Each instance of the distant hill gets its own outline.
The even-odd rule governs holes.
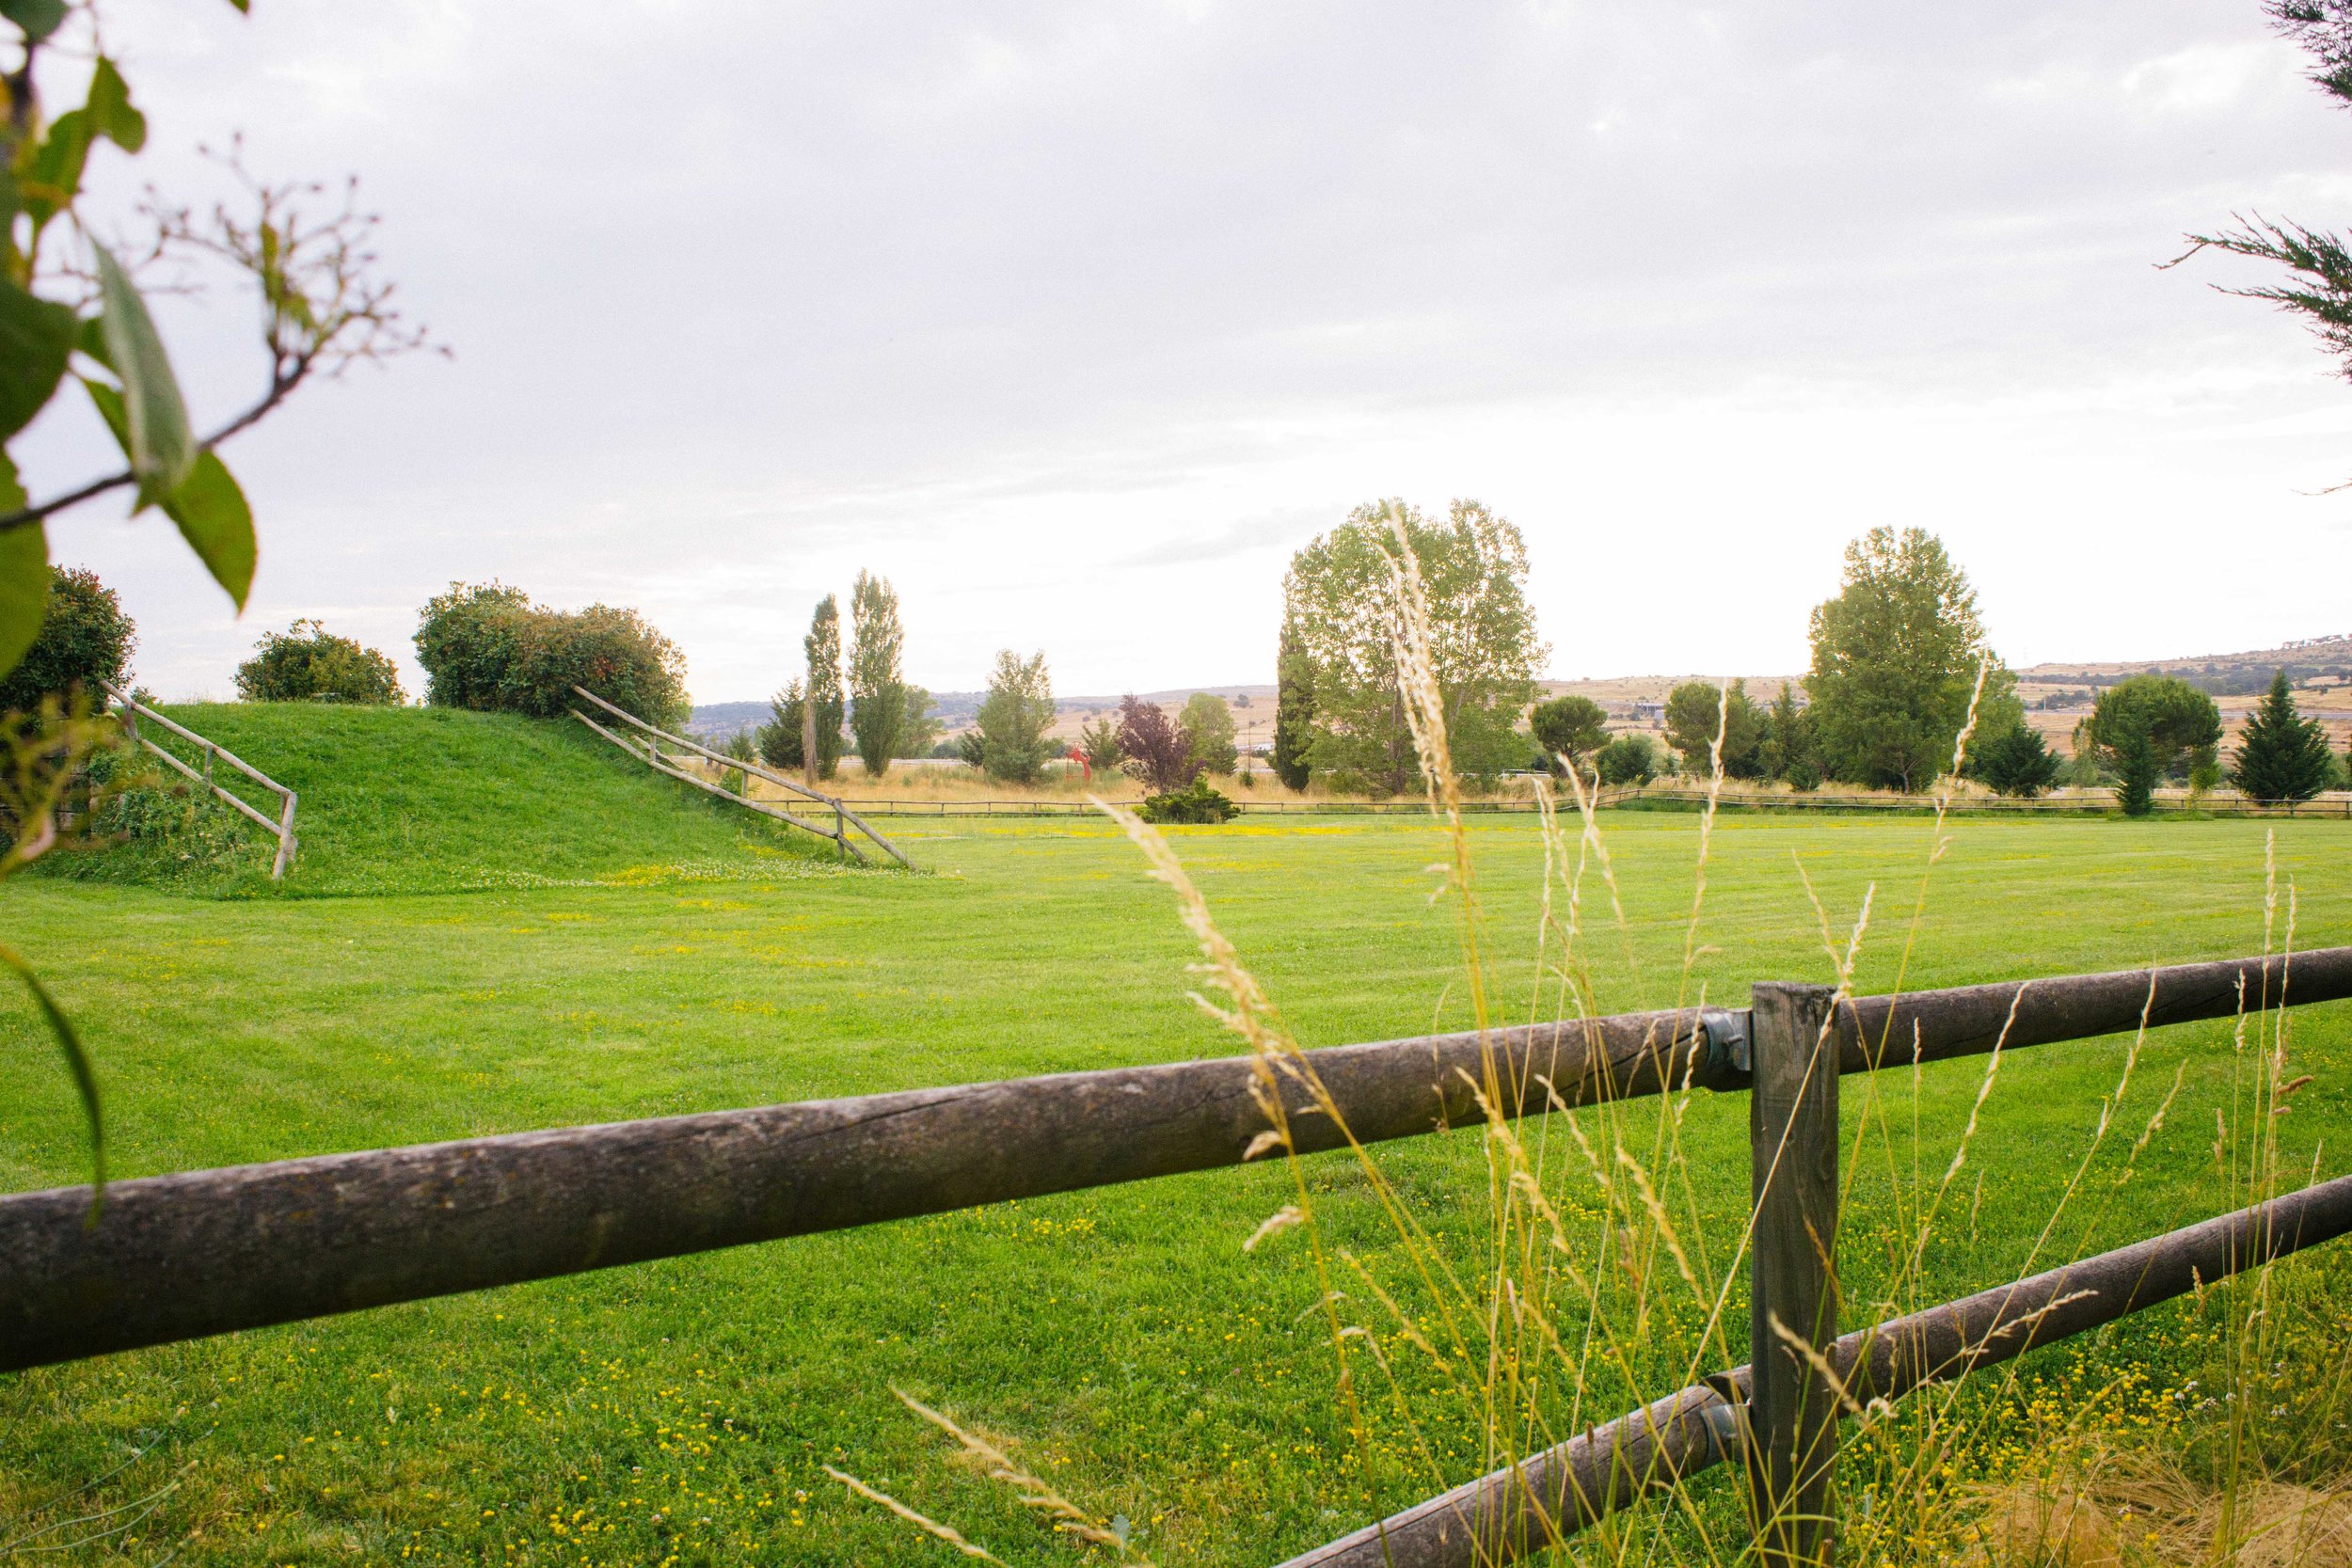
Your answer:
[[[717,703],[694,706],[688,732],[709,744],[768,721],[771,705],[763,701]],[[1269,720],[1277,690],[1273,685],[1232,684],[1221,686],[1175,689],[1136,693],[1141,699],[1175,710],[1198,691],[1210,691],[1226,698],[1235,707],[1237,720],[1245,723],[1261,708]],[[1057,721],[1052,733],[1073,735],[1094,718],[1116,714],[1123,694],[1064,695],[1057,699]],[[935,710],[950,736],[974,724],[986,690],[932,692]]]

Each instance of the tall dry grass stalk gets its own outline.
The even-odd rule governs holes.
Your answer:
[[[1196,1004],[1246,1046],[1250,1092],[1267,1125],[1248,1153],[1288,1163],[1288,1200],[1235,1243],[1274,1268],[1295,1257],[1310,1271],[1340,1407],[1360,1468],[1392,1508],[1465,1481],[1468,1468],[1497,1470],[1748,1357],[1743,1312],[1752,1223],[1744,1200],[1726,1206],[1722,1173],[1700,1170],[1685,1134],[1693,1092],[1687,1079],[1654,1099],[1575,1106],[1544,1078],[1504,1085],[1472,844],[1453,767],[1426,594],[1402,516],[1392,511],[1396,660],[1403,702],[1442,847],[1433,901],[1452,901],[1462,951],[1461,990],[1485,1048],[1469,1081],[1485,1178],[1483,1212],[1472,1235],[1439,1237],[1363,1146],[1167,840],[1118,803],[1095,801],[1132,839],[1198,946]],[[1953,1279],[1951,1259],[1975,1249],[2006,1058],[2007,1027],[1977,1076],[1963,1126],[1940,1148],[1919,1115],[1929,1094],[1915,1038],[1872,1041],[1875,1066],[1846,1097],[1842,1199],[1853,1229],[1867,1177],[1870,1242],[1844,1243],[1841,1326],[1871,1326],[1991,1281]],[[1848,1561],[2019,1561],[1996,1537],[2016,1498],[1966,1480],[1999,1464],[2038,1374],[2030,1358],[1917,1393],[1897,1405],[1847,1403],[1856,1422],[1836,1478]],[[1526,1022],[1574,1034],[1605,1008],[1594,947],[1600,897],[1632,1006],[1655,1006],[1594,795],[1573,766],[1565,771],[1574,831],[1549,787],[1536,784],[1542,866]],[[2011,1278],[2083,1255],[2168,1121],[2187,1065],[2141,1114],[2146,1015],[2023,1256],[2001,1262]],[[1727,1470],[1690,1481],[1660,1484],[1652,1499],[1581,1531],[1526,1543],[1534,1554],[1585,1565],[1746,1563],[1754,1528]],[[2237,1202],[2275,1196],[2286,1182],[2275,1115],[2308,1079],[2294,1077],[2279,997],[2245,997],[2236,1029],[2232,1100],[2213,1148],[2217,1171]],[[1669,1009],[1685,1023],[1711,1000],[1700,980],[1728,705],[1723,694]],[[1297,1154],[1293,1130],[1301,1116],[1327,1117],[1340,1131],[1388,1241],[1377,1252],[1341,1241],[1319,1197],[1331,1184]],[[2192,1531],[2212,1562],[2236,1561],[2251,1518],[2235,1502],[2258,1482],[2249,1399],[2231,1401],[2220,1481]],[[1892,966],[1899,991],[1919,947],[1935,871],[1952,846],[1947,817],[1990,670],[1981,668],[1936,803]],[[1871,881],[1849,919],[1834,916],[1800,858],[1790,886],[1809,906],[1837,1004],[1853,995],[1879,898]],[[2215,1288],[2244,1387],[2276,1332],[2267,1268]],[[1060,1528],[1085,1515],[944,1417],[908,1402]],[[2097,1401],[2035,1430],[2044,1476],[2073,1443],[2097,1452]],[[2273,860],[2265,889],[2265,951],[2279,936],[2281,895]],[[1517,1125],[1501,1109],[1542,1098],[1552,1114]],[[2283,942],[2291,952],[2296,903],[2284,889]],[[2255,1509],[2275,1537],[2277,1509]],[[1651,1042],[1662,1054],[1683,1027]]]

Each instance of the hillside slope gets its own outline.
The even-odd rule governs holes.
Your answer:
[[[576,724],[438,708],[219,704],[178,705],[161,710],[296,791],[300,855],[283,891],[297,895],[431,892],[606,880],[762,879],[808,874],[830,865],[829,847],[651,772]],[[93,852],[53,855],[40,866],[48,875],[117,881],[164,882],[196,893],[266,893],[272,841],[247,827],[247,848],[210,865],[135,842]],[[223,767],[216,775],[273,815],[277,800]]]

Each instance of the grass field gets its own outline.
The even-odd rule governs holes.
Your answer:
[[[1302,1248],[1240,1244],[1286,1196],[1284,1173],[1266,1165],[1034,1201],[415,1306],[0,1378],[0,1538],[135,1501],[102,1542],[37,1560],[246,1564],[351,1562],[952,1562],[954,1555],[823,1480],[825,1462],[853,1470],[1023,1564],[1079,1559],[898,1406],[895,1386],[1019,1443],[1031,1466],[1102,1515],[1125,1514],[1158,1562],[1266,1563],[1467,1477],[1479,1463],[1474,1426],[1424,1458],[1381,1413],[1368,1460],[1348,1441]],[[222,898],[48,877],[0,889],[0,928],[33,957],[83,1023],[105,1080],[120,1175],[548,1126],[1228,1053],[1232,1048],[1184,998],[1193,950],[1133,848],[1107,823],[898,823],[924,875],[823,871],[674,795],[548,878],[519,856],[504,886],[432,868],[487,865],[488,828],[371,889],[367,849],[332,842],[336,821],[374,822],[375,844],[438,830],[315,798],[305,855],[333,898]],[[2352,842],[2340,823],[2034,821],[1961,823],[1921,922],[1911,988],[2257,951],[2266,825],[2297,891],[2299,946],[2343,942],[2352,926]],[[1311,1047],[1467,1023],[1455,920],[1429,898],[1440,837],[1423,821],[1258,821],[1170,834],[1245,956]],[[1842,924],[1876,879],[1879,909],[1857,989],[1890,986],[1929,840],[1926,822],[1741,817],[1717,825],[1696,979],[1733,1003],[1751,978],[1830,978],[1793,855]],[[2084,1150],[2124,1050],[2115,1040],[2025,1053],[2002,1069],[1975,1156],[1981,1197],[1929,1253],[1929,1278],[1952,1294],[2010,1276]],[[2181,1099],[2126,1187],[2074,1212],[2062,1250],[2102,1246],[2228,1206],[2209,1148],[2230,1078],[2229,1029],[2212,1024],[2154,1036],[2124,1114],[2133,1132],[2180,1068]],[[1609,1006],[1672,1004],[1690,908],[1696,818],[1610,814],[1629,934],[1595,937]],[[2104,1393],[2125,1432],[2178,1420],[2180,1385],[2205,1365],[2187,1305],[2037,1355],[2016,1421]],[[0,1180],[16,1188],[76,1180],[85,1160],[73,1101],[28,1010],[0,1014],[14,1069],[0,1081]],[[1502,1005],[1527,1017],[1541,848],[1531,819],[1485,818],[1471,824]],[[2297,1020],[2296,1069],[2319,1075],[2280,1125],[2291,1157],[2338,1174],[2352,1126],[2342,1073],[2347,1008],[2328,1006]],[[1486,1177],[1475,1131],[1386,1147],[1381,1163],[1438,1232],[1470,1251]],[[1745,1100],[1700,1096],[1687,1117],[1697,1207],[1722,1224],[1746,1202]],[[1394,1248],[1359,1176],[1327,1157],[1310,1163],[1327,1235],[1379,1264]],[[1982,1072],[1966,1061],[1927,1069],[1916,1114],[1929,1165],[1941,1169]],[[1865,1177],[1848,1227],[1845,1264],[1858,1292],[1900,1239],[1875,1217],[1886,1178]],[[1882,1085],[1895,1124],[1912,1117],[1907,1072]]]

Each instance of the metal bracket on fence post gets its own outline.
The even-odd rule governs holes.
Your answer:
[[[1837,1436],[1837,1405],[1831,1382],[1787,1338],[1782,1327],[1824,1353],[1837,1338],[1836,1242],[1839,1161],[1837,1039],[1826,1027],[1835,990],[1826,987],[1759,982],[1752,988],[1751,1031],[1754,1071],[1750,1121],[1755,1212],[1752,1268],[1749,1486],[1760,1562],[1771,1568],[1820,1568],[1835,1560],[1836,1533],[1830,1484]]]

